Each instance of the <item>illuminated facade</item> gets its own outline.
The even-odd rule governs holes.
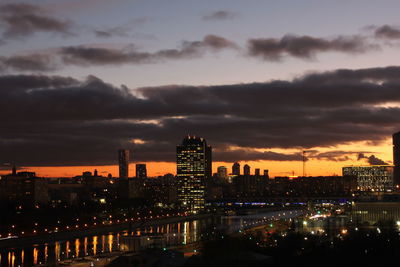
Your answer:
[[[364,223],[366,222],[372,225],[379,222],[386,222],[395,221],[400,223],[400,202],[396,201],[392,202],[384,202],[381,201],[377,202],[353,202],[351,216],[353,221],[357,223]]]
[[[129,150],[124,149],[120,149],[121,150],[118,150],[119,169],[119,177],[122,178],[128,178],[129,172],[128,174],[129,166]]]
[[[357,190],[362,191],[392,191],[394,187],[393,176],[393,172],[394,166],[384,165],[374,165],[370,166],[347,166],[342,168],[343,176],[351,176],[356,177],[357,181]]]
[[[182,205],[190,209],[191,211],[195,211],[203,209],[205,205],[205,180],[211,177],[211,167],[212,163],[211,154],[211,147],[207,145],[206,141],[202,138],[191,136],[186,136],[183,141],[182,144],[177,146],[177,168],[178,190],[178,198],[181,204]]]

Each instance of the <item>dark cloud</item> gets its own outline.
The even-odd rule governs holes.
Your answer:
[[[200,41],[189,42],[185,41],[179,49],[172,49],[160,50],[152,53],[148,52],[141,52],[136,50],[135,47],[130,46],[123,49],[117,49],[77,46],[65,47],[61,49],[60,53],[65,63],[69,64],[84,65],[125,64],[129,63],[134,64],[158,62],[164,60],[191,58],[202,56],[207,50],[219,51],[218,50],[229,48],[236,48],[236,45],[232,42],[222,37],[214,35],[207,35]]]
[[[358,156],[357,160],[361,160],[365,159],[368,163],[368,164],[373,165],[388,165],[388,163],[387,163],[381,159],[378,158],[374,155],[367,156],[363,153],[359,153]]]
[[[203,15],[203,20],[213,20],[211,21],[219,20],[223,20],[232,19],[236,17],[237,16],[235,13],[225,10],[220,10],[213,12],[204,16]]]
[[[280,61],[284,56],[289,56],[306,59],[313,58],[317,53],[324,52],[328,52],[359,53],[365,52],[365,51],[376,48],[376,46],[369,44],[362,36],[351,36],[349,37],[341,36],[331,39],[318,38],[307,36],[286,35],[280,39],[272,38],[266,38],[264,39],[260,38],[250,39],[248,42],[248,54],[251,56],[258,57],[264,60],[273,61]]]
[[[53,55],[45,54],[29,54],[27,55],[21,55],[6,57],[0,57],[0,70],[7,71],[14,71],[21,72],[28,71],[43,72],[54,71],[58,69],[59,67]]]
[[[302,155],[300,152],[296,153],[280,153],[272,151],[268,151],[262,152],[252,149],[218,149],[213,151],[213,159],[217,161],[230,162],[237,162],[238,160],[245,161],[258,161],[262,160],[275,161],[302,161]]]
[[[145,18],[136,18],[138,19],[133,19],[125,24],[109,28],[103,28],[94,30],[94,33],[96,37],[102,38],[121,37],[125,37],[129,36],[131,31],[137,26],[144,23],[147,19]]]
[[[35,5],[22,3],[10,4],[12,3],[0,5],[0,23],[3,27],[3,37],[8,38],[15,38],[28,36],[38,32],[60,33],[66,35],[71,34],[70,30],[72,24],[68,21],[63,21],[58,18],[50,16],[42,7]]]
[[[10,57],[0,56],[0,71],[7,72],[39,72],[54,71],[59,69],[66,65],[91,66],[111,65],[156,63],[168,60],[175,60],[201,57],[206,51],[217,52],[224,49],[238,49],[236,44],[222,37],[214,35],[206,35],[201,41],[183,42],[180,48],[176,49],[166,49],[153,52],[142,52],[137,50],[135,46],[131,45],[121,49],[89,46],[72,46],[49,50],[41,53],[37,53],[9,56]]]
[[[95,30],[94,32],[96,36],[96,37],[107,38],[116,37],[114,36],[121,37],[126,37],[130,34],[127,33],[130,32],[126,29],[118,27],[116,27],[114,28],[102,30]]]
[[[27,93],[33,90],[47,89],[45,90],[59,89],[70,86],[81,84],[81,81],[69,77],[55,76],[33,75],[4,75],[0,77],[0,94],[3,96],[10,96],[18,92]],[[12,104],[18,104],[18,99],[16,98],[12,101],[17,101]],[[21,101],[25,101],[27,100],[22,98]]]
[[[0,162],[16,162],[21,165],[115,164],[115,151],[120,147],[127,147],[133,150],[134,161],[175,161],[175,146],[180,143],[184,135],[191,133],[205,137],[215,150],[214,159],[223,161],[250,160],[299,160],[302,149],[311,150],[306,156],[311,159],[342,161],[355,157],[358,152],[372,154],[367,151],[341,151],[333,149],[336,145],[360,141],[378,143],[384,141],[400,129],[400,108],[395,106],[386,107],[385,103],[400,103],[400,66],[354,70],[342,70],[311,74],[289,81],[275,81],[260,83],[217,86],[169,86],[138,89],[133,91],[125,86],[116,87],[92,76],[81,82],[67,77],[28,75],[0,76],[0,119],[1,123],[0,140]],[[277,153],[273,148],[287,148],[296,149],[297,153]],[[331,147],[331,152],[314,151],[316,147]],[[259,152],[261,147],[268,152]]]
[[[375,37],[379,38],[390,39],[400,39],[400,28],[392,26],[386,25],[385,25],[375,28],[375,32],[374,30]]]

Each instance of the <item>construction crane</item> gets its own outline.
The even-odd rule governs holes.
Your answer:
[[[303,150],[302,153],[303,170],[303,177],[307,176],[306,175],[306,162],[307,160],[306,153],[311,152],[313,151],[311,151]]]

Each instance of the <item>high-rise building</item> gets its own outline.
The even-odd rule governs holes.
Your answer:
[[[269,178],[269,170],[268,169],[264,169],[263,176]]]
[[[244,175],[250,175],[250,166],[247,164],[245,164],[243,168],[244,172]]]
[[[147,178],[147,171],[146,164],[136,164],[136,178]]]
[[[393,155],[394,171],[393,176],[394,174],[394,181],[395,185],[400,185],[400,132],[398,132],[393,134]]]
[[[119,178],[128,178],[129,176],[129,154],[130,156],[129,150],[125,149],[122,149],[118,150],[119,169]]]
[[[255,169],[255,174],[256,176],[260,176],[260,169],[258,168]]]
[[[240,164],[237,162],[235,162],[232,167],[232,174],[235,175],[240,175]]]
[[[188,136],[183,139],[182,144],[177,146],[177,168],[178,190],[178,197],[181,204],[182,205],[192,211],[196,211],[204,208],[205,204],[205,180],[211,177],[212,164],[211,147],[207,145],[205,139],[193,136]]]
[[[373,165],[369,166],[347,166],[342,168],[343,176],[346,177],[352,177],[356,178],[357,184],[357,190],[362,191],[389,191],[393,190],[394,186],[393,181],[393,166],[387,165]]]
[[[220,178],[227,179],[228,177],[228,171],[226,167],[224,166],[219,166],[217,169],[217,176]]]

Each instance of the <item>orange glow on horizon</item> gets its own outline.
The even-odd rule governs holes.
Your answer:
[[[81,174],[85,171],[90,171],[93,173],[96,168],[99,175],[106,176],[110,173],[114,177],[118,177],[118,165],[112,165],[96,166],[84,166],[30,167],[21,168],[19,171],[31,171],[36,172],[37,176],[42,177],[73,177]],[[254,174],[254,169],[258,167],[263,175],[263,169],[268,169],[270,177],[281,176],[301,176],[303,172],[303,166],[302,161],[238,161],[241,166],[241,173],[243,173],[243,167],[245,163],[251,166],[251,174]],[[355,165],[369,165],[364,161],[357,160],[357,155],[353,155],[347,160],[339,161],[310,159],[306,164],[306,176],[321,176],[342,175],[342,166]],[[384,160],[391,165],[392,161],[392,141],[389,137],[386,141],[379,145],[369,145],[364,142],[360,142],[332,147],[326,147],[314,148],[321,152],[338,151],[371,151],[365,154],[373,154]],[[176,174],[176,162],[144,162],[147,166],[147,172],[149,177],[161,176],[168,173]],[[231,173],[233,163],[223,162],[213,162],[213,173],[217,172],[218,166],[226,166],[228,169],[228,173]],[[135,177],[135,161],[129,165],[129,177]],[[288,153],[299,152],[300,150],[286,149],[288,150],[278,149],[273,150],[281,153]],[[0,174],[8,174],[12,170],[1,170]]]

